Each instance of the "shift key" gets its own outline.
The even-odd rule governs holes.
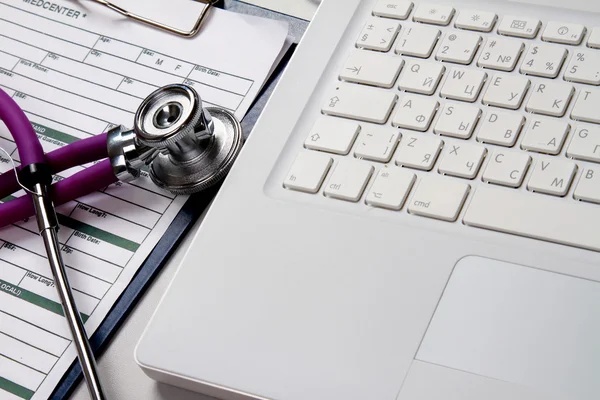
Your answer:
[[[336,89],[330,93],[322,109],[324,114],[348,118],[357,120],[382,124],[386,123],[392,111],[397,99],[397,95],[393,92],[352,84],[340,84]]]

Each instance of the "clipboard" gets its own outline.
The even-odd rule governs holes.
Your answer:
[[[129,11],[107,0],[91,0],[97,3],[103,5],[112,10],[126,17],[134,20],[171,33],[185,37],[193,37],[199,32],[201,25],[205,18],[210,8],[222,0],[192,0],[204,4],[204,5],[193,27],[189,30],[183,30],[154,20]]]
[[[189,231],[197,219],[207,208],[218,191],[219,186],[212,188],[205,192],[190,196],[163,236],[148,257],[114,306],[90,339],[90,344],[96,357],[100,357],[120,327],[128,317],[149,286]],[[296,44],[293,44],[272,73],[241,123],[245,139],[247,138],[259,117],[296,48]],[[76,359],[48,400],[67,400],[82,379],[82,372],[80,364]],[[268,17],[276,13],[235,0],[217,1],[214,6],[225,9],[230,9],[236,12]],[[290,30],[302,35],[308,25],[308,21],[286,16],[285,18],[290,24]]]

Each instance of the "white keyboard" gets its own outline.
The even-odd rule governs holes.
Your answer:
[[[529,237],[600,252],[600,27],[586,26],[570,21],[541,21],[532,16],[497,15],[493,10],[455,9],[446,5],[394,0],[380,0],[365,19],[365,24],[323,103],[321,111],[283,182],[285,188],[314,195],[321,194],[333,201],[357,202],[364,207],[373,207]]]

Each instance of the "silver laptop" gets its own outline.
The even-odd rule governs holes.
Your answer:
[[[205,220],[177,274],[136,349],[136,359],[145,372],[154,379],[224,399],[331,400],[485,400],[600,399],[600,33],[599,5],[592,1],[484,1],[324,0],[285,74]]]

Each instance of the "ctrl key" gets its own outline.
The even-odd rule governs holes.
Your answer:
[[[324,189],[324,194],[329,197],[352,202],[357,202],[361,197],[372,175],[374,170],[373,166],[365,162],[357,160],[340,160],[336,166]]]
[[[314,194],[318,192],[332,164],[332,158],[322,153],[314,152],[302,152],[297,157],[286,177],[284,181],[283,186],[288,189]]]
[[[438,177],[424,177],[419,184],[414,195],[410,201],[408,209],[409,213],[451,222],[456,221],[469,192],[470,186],[464,183],[450,179],[446,179]]]

